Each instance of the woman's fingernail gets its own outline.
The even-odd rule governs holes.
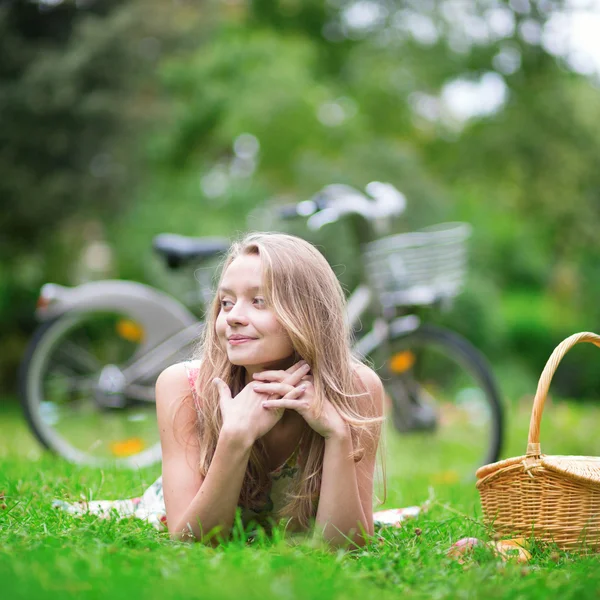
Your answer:
[[[263,402],[262,405],[263,408],[267,408],[268,406],[266,402]]]

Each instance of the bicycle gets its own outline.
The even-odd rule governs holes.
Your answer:
[[[450,330],[422,323],[417,310],[449,302],[460,290],[465,269],[466,243],[471,228],[465,223],[445,224],[424,230],[372,239],[371,228],[378,229],[405,210],[405,197],[389,184],[373,183],[366,187],[371,199],[349,186],[329,185],[311,199],[278,209],[280,220],[304,218],[308,228],[315,231],[346,217],[357,218],[352,222],[357,237],[363,240],[361,247],[366,279],[348,297],[348,319],[356,335],[355,352],[362,357],[373,357],[390,399],[393,425],[399,433],[414,433],[418,443],[413,451],[424,452],[436,439],[439,446],[432,456],[444,470],[446,457],[454,469],[471,474],[477,466],[498,460],[503,436],[503,416],[498,389],[485,359],[468,341]],[[43,322],[31,340],[20,368],[20,397],[27,422],[42,445],[75,463],[102,465],[107,461],[130,467],[149,466],[161,458],[154,406],[154,381],[166,366],[188,358],[204,323],[175,298],[148,285],[130,281],[110,280],[91,282],[70,289],[53,283],[42,286],[36,314]],[[190,238],[172,234],[160,234],[152,244],[170,269],[192,268],[198,277],[201,309],[212,295],[213,262],[226,252],[230,242],[222,238]],[[360,320],[371,311],[375,315],[371,329],[363,334]]]

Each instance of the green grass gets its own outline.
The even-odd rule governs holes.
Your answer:
[[[405,597],[418,598],[594,598],[600,588],[600,571],[596,557],[557,552],[551,548],[535,549],[529,565],[505,564],[484,550],[463,565],[445,556],[451,543],[466,536],[490,539],[481,522],[478,498],[472,481],[461,481],[432,470],[427,454],[413,455],[408,440],[389,434],[387,440],[388,499],[385,506],[403,506],[423,502],[431,492],[434,499],[431,510],[399,529],[382,529],[368,547],[354,552],[330,552],[304,539],[259,539],[250,544],[241,538],[216,549],[174,542],[143,522],[132,520],[100,520],[92,516],[76,518],[51,508],[53,498],[121,498],[141,494],[159,473],[159,466],[135,472],[77,467],[40,451],[22,421],[16,405],[0,402],[0,488],[5,506],[0,512],[0,597],[5,598],[189,598],[300,599],[304,598],[377,599]],[[598,407],[562,403],[549,406],[544,416],[541,445],[547,453],[600,455],[600,443],[595,432],[600,414]],[[516,404],[509,417],[509,436],[505,456],[521,454],[525,448],[530,405],[528,400]]]

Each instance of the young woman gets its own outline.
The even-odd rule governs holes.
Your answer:
[[[383,409],[383,387],[376,373],[353,358],[350,348],[350,334],[345,318],[343,292],[332,269],[320,253],[305,240],[282,234],[253,234],[233,245],[225,262],[212,308],[207,315],[205,333],[199,352],[200,361],[173,365],[161,374],[156,385],[157,408],[163,454],[163,492],[169,531],[174,537],[204,540],[216,527],[224,537],[230,532],[238,505],[244,522],[286,518],[294,529],[308,529],[312,521],[331,545],[363,544],[363,534],[373,534],[373,477]]]
[[[314,247],[302,239],[282,234],[256,233],[233,245],[226,259],[212,307],[208,311],[197,360],[170,366],[159,376],[155,391],[163,459],[162,476],[141,498],[119,501],[96,501],[80,506],[56,502],[68,512],[130,515],[149,520],[159,527],[166,524],[172,537],[207,542],[229,535],[239,507],[244,525],[254,522],[262,526],[284,518],[292,530],[309,530],[313,525],[331,546],[362,545],[373,532],[373,479],[385,397],[379,376],[352,356],[342,288],[328,263]],[[400,509],[392,515],[384,514],[384,521],[392,524],[403,519]]]

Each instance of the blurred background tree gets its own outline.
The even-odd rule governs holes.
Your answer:
[[[137,153],[139,136],[161,109],[155,98],[154,71],[163,51],[174,51],[203,30],[191,26],[200,18],[196,10],[183,8],[176,12],[159,2],[131,3],[83,0],[72,2],[13,0],[0,4],[0,230],[0,317],[4,339],[0,352],[0,372],[4,381],[13,382],[20,354],[33,327],[32,314],[39,285],[48,278],[74,284],[78,254],[89,238],[103,237],[103,229],[127,205],[138,182],[142,166]]]
[[[597,66],[568,44],[569,20],[583,3],[549,0],[357,0],[231,0],[196,2],[147,0],[13,2],[0,4],[0,140],[0,196],[2,203],[0,313],[5,333],[0,366],[9,381],[33,326],[33,307],[38,287],[45,279],[74,284],[81,275],[81,251],[90,238],[104,239],[113,259],[98,273],[164,284],[164,274],[149,250],[152,236],[162,231],[234,236],[247,227],[247,215],[261,203],[303,200],[327,183],[340,182],[362,187],[371,180],[388,180],[408,195],[408,210],[397,230],[406,230],[444,220],[466,220],[474,224],[470,283],[450,314],[443,316],[492,357],[510,396],[531,385],[557,341],[579,329],[598,329],[600,281],[597,271],[600,174],[594,162],[600,147]],[[593,356],[568,360],[557,381],[565,394],[591,394],[600,383]],[[351,244],[340,232],[338,248],[330,248],[332,262],[348,266],[341,276],[347,286],[356,279]]]

